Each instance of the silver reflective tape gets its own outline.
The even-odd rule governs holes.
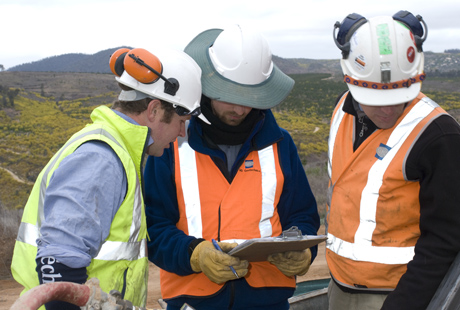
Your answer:
[[[343,257],[356,261],[360,261],[385,264],[406,264],[414,258],[414,247],[392,247],[372,246],[368,244],[363,244],[351,243],[340,239],[329,233],[327,235],[326,247],[333,252]]]
[[[179,149],[179,158],[182,187],[185,205],[185,210],[187,221],[188,231],[188,235],[198,238],[202,238],[203,232],[201,214],[201,205],[199,193],[199,189],[197,172],[196,157],[195,151],[190,147],[187,141],[181,139]]]
[[[137,172],[136,174],[136,184],[133,205],[132,209],[133,207],[132,221],[130,231],[130,235],[129,242],[135,242],[137,241],[139,237],[140,229],[142,222],[142,196],[140,183],[139,178]]]
[[[19,228],[17,237],[17,241],[19,241],[36,247],[37,246],[36,241],[39,237],[40,236],[38,227],[35,225],[29,223],[23,222],[21,222]]]
[[[94,259],[101,260],[110,261],[127,260],[131,261],[139,259],[146,257],[146,240],[144,239],[138,242],[129,242],[109,241],[105,241],[102,246],[98,254]]]
[[[273,146],[270,146],[262,150],[258,151],[259,159],[261,168],[262,178],[262,211],[261,218],[259,224],[259,229],[261,238],[266,237],[271,237],[273,230],[270,220],[273,216],[275,207],[275,200],[277,183],[276,168],[275,160],[274,155]]]

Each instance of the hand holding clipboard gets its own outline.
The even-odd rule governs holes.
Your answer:
[[[271,254],[290,251],[301,251],[314,246],[326,240],[327,239],[326,235],[302,235],[300,230],[295,225],[289,229],[283,232],[282,236],[276,237],[258,238],[247,240],[237,246],[227,253],[228,254],[250,262],[266,261],[268,256]]]

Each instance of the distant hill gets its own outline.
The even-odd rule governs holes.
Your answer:
[[[118,47],[101,51],[91,55],[79,53],[72,53],[49,57],[41,60],[23,64],[8,69],[7,71],[17,71],[40,72],[69,72],[92,73],[110,73],[109,60],[113,52],[122,47]]]
[[[70,72],[93,73],[110,73],[108,62],[112,53],[122,47],[107,49],[91,55],[78,53],[65,54],[46,58],[41,60],[16,66],[9,69],[7,71],[47,72]],[[282,58],[277,56],[273,56],[273,61],[281,70],[287,74],[322,73],[328,73],[341,76],[341,71],[339,59],[328,59],[324,60],[300,58]],[[425,52],[425,71],[434,73],[440,75],[445,75],[460,76],[460,54],[458,49],[453,49],[442,53]]]

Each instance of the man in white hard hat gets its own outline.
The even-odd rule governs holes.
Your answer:
[[[262,35],[236,25],[225,29],[212,29],[202,32],[189,43],[185,50],[202,68],[203,97],[201,103],[202,112],[210,124],[193,117],[188,128],[188,139],[180,139],[159,158],[149,157],[146,167],[146,208],[149,236],[149,259],[161,268],[161,292],[170,309],[179,309],[185,303],[197,309],[289,309],[288,298],[292,296],[295,289],[297,275],[305,275],[318,249],[272,254],[267,261],[250,263],[216,250],[211,242],[214,238],[225,253],[245,239],[276,236],[295,225],[304,234],[315,235],[320,225],[316,203],[295,146],[289,133],[278,126],[270,109],[281,103],[291,91],[294,81],[278,69],[273,63],[268,43]],[[229,266],[234,267],[235,275]]]
[[[422,18],[404,10],[392,16],[380,16],[368,19],[356,14],[349,14],[342,23],[336,23],[334,33],[339,28],[335,42],[342,51],[341,65],[349,90],[340,96],[332,117],[329,141],[329,170],[330,176],[327,224],[327,261],[332,277],[329,288],[329,310],[354,309],[426,309],[442,280],[460,249],[460,209],[458,205],[460,198],[460,128],[457,122],[433,101],[421,93],[421,84],[425,77],[422,45],[427,35],[427,27]]]
[[[13,277],[28,290],[40,284],[62,281],[81,283],[92,277],[98,278],[103,291],[119,290],[123,299],[131,301],[135,306],[145,307],[147,290],[148,262],[146,255],[146,243],[147,233],[144,209],[142,176],[144,155],[160,156],[178,136],[185,136],[185,122],[200,112],[201,86],[201,70],[190,56],[180,51],[169,51],[153,54],[143,49],[120,49],[111,56],[110,65],[122,90],[112,109],[106,106],[97,107],[91,114],[92,123],[74,135],[54,156],[39,175],[25,208],[15,247],[12,264]],[[46,304],[46,309],[80,309],[80,307],[59,301],[53,301]]]

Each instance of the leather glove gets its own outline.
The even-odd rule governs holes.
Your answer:
[[[233,266],[239,277],[244,277],[248,271],[248,261],[233,257],[225,253],[237,246],[237,243],[218,242],[219,245],[223,252],[219,251],[213,245],[210,241],[203,241],[196,246],[191,255],[190,263],[193,271],[198,272],[202,272],[212,281],[218,284],[223,283],[227,281],[236,279],[236,277],[231,270],[229,266]]]
[[[275,265],[284,275],[289,276],[301,276],[306,274],[309,269],[311,262],[311,253],[310,249],[302,251],[290,251],[282,253],[277,253],[269,255],[267,260],[271,263]]]

